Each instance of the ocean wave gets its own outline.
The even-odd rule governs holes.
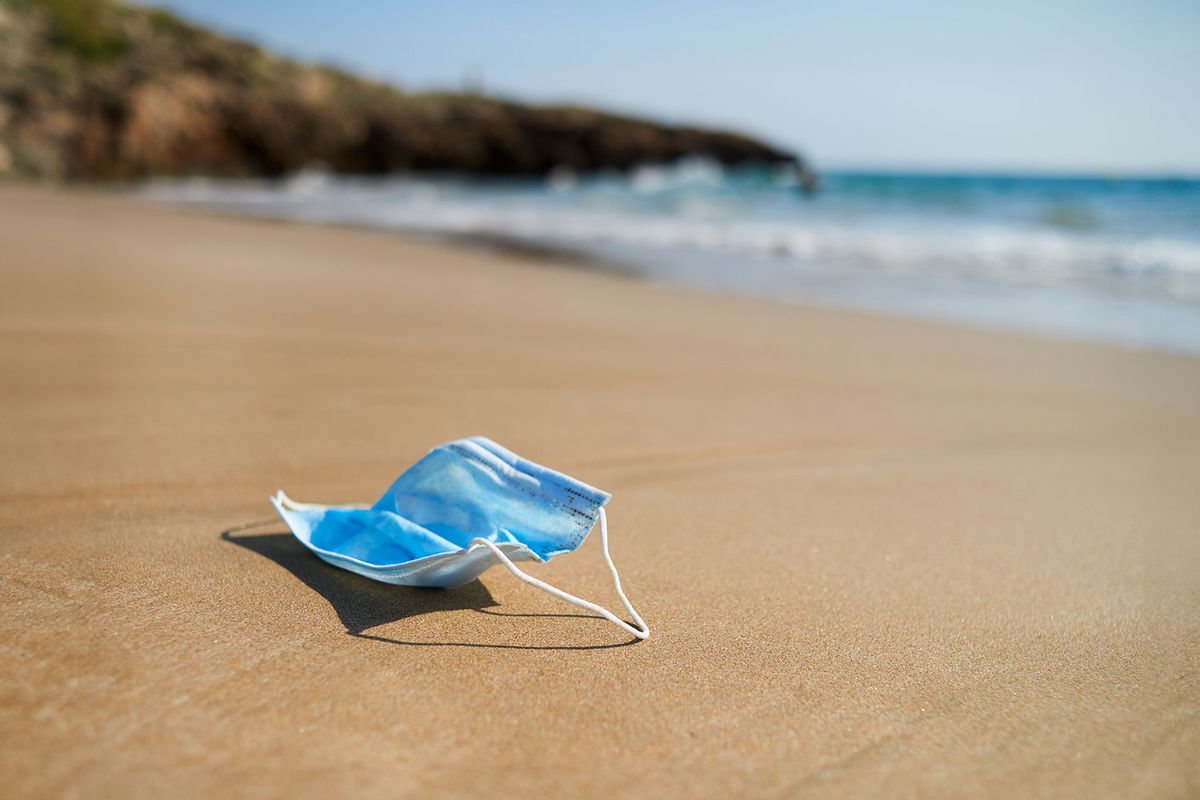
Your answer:
[[[588,250],[595,246],[635,248],[652,257],[654,250],[691,251],[819,265],[847,272],[962,278],[1003,284],[1078,285],[1200,303],[1200,238],[1169,234],[1104,232],[1085,209],[1071,212],[1090,221],[1086,226],[1032,223],[1010,212],[972,215],[896,214],[894,197],[884,209],[833,199],[828,208],[801,201],[789,187],[786,173],[738,177],[704,162],[687,162],[673,167],[645,167],[628,176],[610,175],[580,183],[579,179],[557,174],[543,185],[485,186],[462,182],[406,179],[370,182],[307,172],[278,183],[191,181],[152,184],[143,190],[148,197],[169,202],[193,203],[262,215],[456,235],[506,237]],[[1067,207],[1057,199],[1040,213]],[[779,270],[781,284],[787,280],[787,269]]]

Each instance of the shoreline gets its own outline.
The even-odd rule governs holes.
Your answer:
[[[0,437],[7,453],[0,461],[0,589],[10,613],[0,622],[5,785],[20,796],[237,795],[560,794],[586,796],[1185,796],[1200,787],[1200,543],[1194,533],[1200,514],[1200,362],[1185,356],[719,294],[371,231],[196,213],[129,198],[0,184]],[[460,591],[424,592],[370,582],[316,560],[279,524],[243,527],[272,516],[267,497],[279,488],[303,502],[368,501],[432,446],[473,433],[486,435],[526,457],[610,492],[611,547],[626,591],[655,634],[640,644],[494,569]],[[606,605],[613,595],[592,537],[578,552],[530,568],[540,579]]]
[[[333,211],[319,203],[307,211],[303,204],[289,209],[287,191],[275,200],[283,206],[259,206],[260,199],[242,206],[235,193],[222,200],[153,194],[148,186],[129,190],[131,198],[167,207],[239,218],[349,227],[358,230],[376,230],[402,237],[492,250],[557,264],[605,271],[666,285],[806,307],[852,310],[907,319],[932,320],[978,329],[1030,334],[1044,338],[1098,343],[1138,350],[1173,353],[1200,359],[1200,305],[1131,285],[1118,289],[1098,274],[1086,282],[1040,282],[1032,278],[1001,280],[978,275],[863,268],[852,263],[839,264],[775,253],[727,251],[683,244],[652,247],[619,240],[556,237],[547,230],[539,234],[509,233],[483,225],[479,230],[458,231],[429,224],[360,217],[366,211]],[[379,197],[378,206],[387,209],[389,200]]]
[[[109,194],[99,188],[100,195],[162,209],[232,221],[245,221],[288,226],[324,228],[392,237],[399,241],[478,253],[484,257],[495,257],[553,269],[582,270],[684,293],[733,298],[808,311],[821,311],[968,331],[1029,339],[1035,341],[1099,347],[1125,352],[1176,357],[1190,361],[1200,360],[1200,351],[1180,347],[1160,346],[1090,337],[1083,334],[1022,328],[991,321],[951,317],[865,304],[846,304],[809,297],[781,297],[762,292],[742,291],[694,282],[684,282],[652,276],[632,261],[589,252],[583,247],[524,239],[520,237],[478,233],[457,234],[415,229],[393,228],[365,223],[290,218],[283,215],[242,213],[217,206],[176,204],[131,195]],[[1144,299],[1133,295],[1118,295],[1122,300]],[[1167,302],[1149,296],[1152,301]],[[983,291],[993,288],[981,285]]]

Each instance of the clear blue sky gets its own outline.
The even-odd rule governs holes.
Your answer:
[[[470,76],[482,75],[487,91],[532,101],[582,101],[663,118],[735,127],[803,151],[821,168],[868,167],[1200,173],[1200,3],[1196,0],[1032,0],[893,3],[880,0],[833,2],[493,2],[456,0],[434,3],[364,0],[333,3],[274,0],[171,0],[162,4],[189,18],[250,38],[296,57],[329,61],[412,89],[460,87]]]

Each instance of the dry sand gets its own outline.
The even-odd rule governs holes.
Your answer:
[[[202,217],[121,200],[13,187],[0,189],[0,529],[3,533],[0,633],[0,793],[7,797],[519,795],[609,797],[1196,796],[1200,782],[1200,360],[684,292],[617,277],[362,232]],[[643,644],[520,583],[499,567],[461,591],[423,592],[374,583],[318,562],[276,523],[226,534],[229,528],[272,516],[267,497],[280,487],[302,502],[370,501],[431,445],[477,432],[609,491],[613,549],[629,594],[654,630]],[[577,552],[531,570],[568,590],[614,604],[595,539]]]

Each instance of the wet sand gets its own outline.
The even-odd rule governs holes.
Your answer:
[[[368,232],[205,217],[114,198],[0,186],[0,567],[1,795],[12,797],[432,795],[634,797],[1195,796],[1200,788],[1200,360],[680,291],[607,274]],[[612,546],[627,592],[654,632],[642,643],[493,569],[460,591],[419,591],[377,584],[319,562],[274,521],[267,497],[280,487],[300,502],[369,502],[431,445],[483,433],[524,455],[609,491]],[[571,592],[616,604],[594,537],[577,552],[529,570]]]

